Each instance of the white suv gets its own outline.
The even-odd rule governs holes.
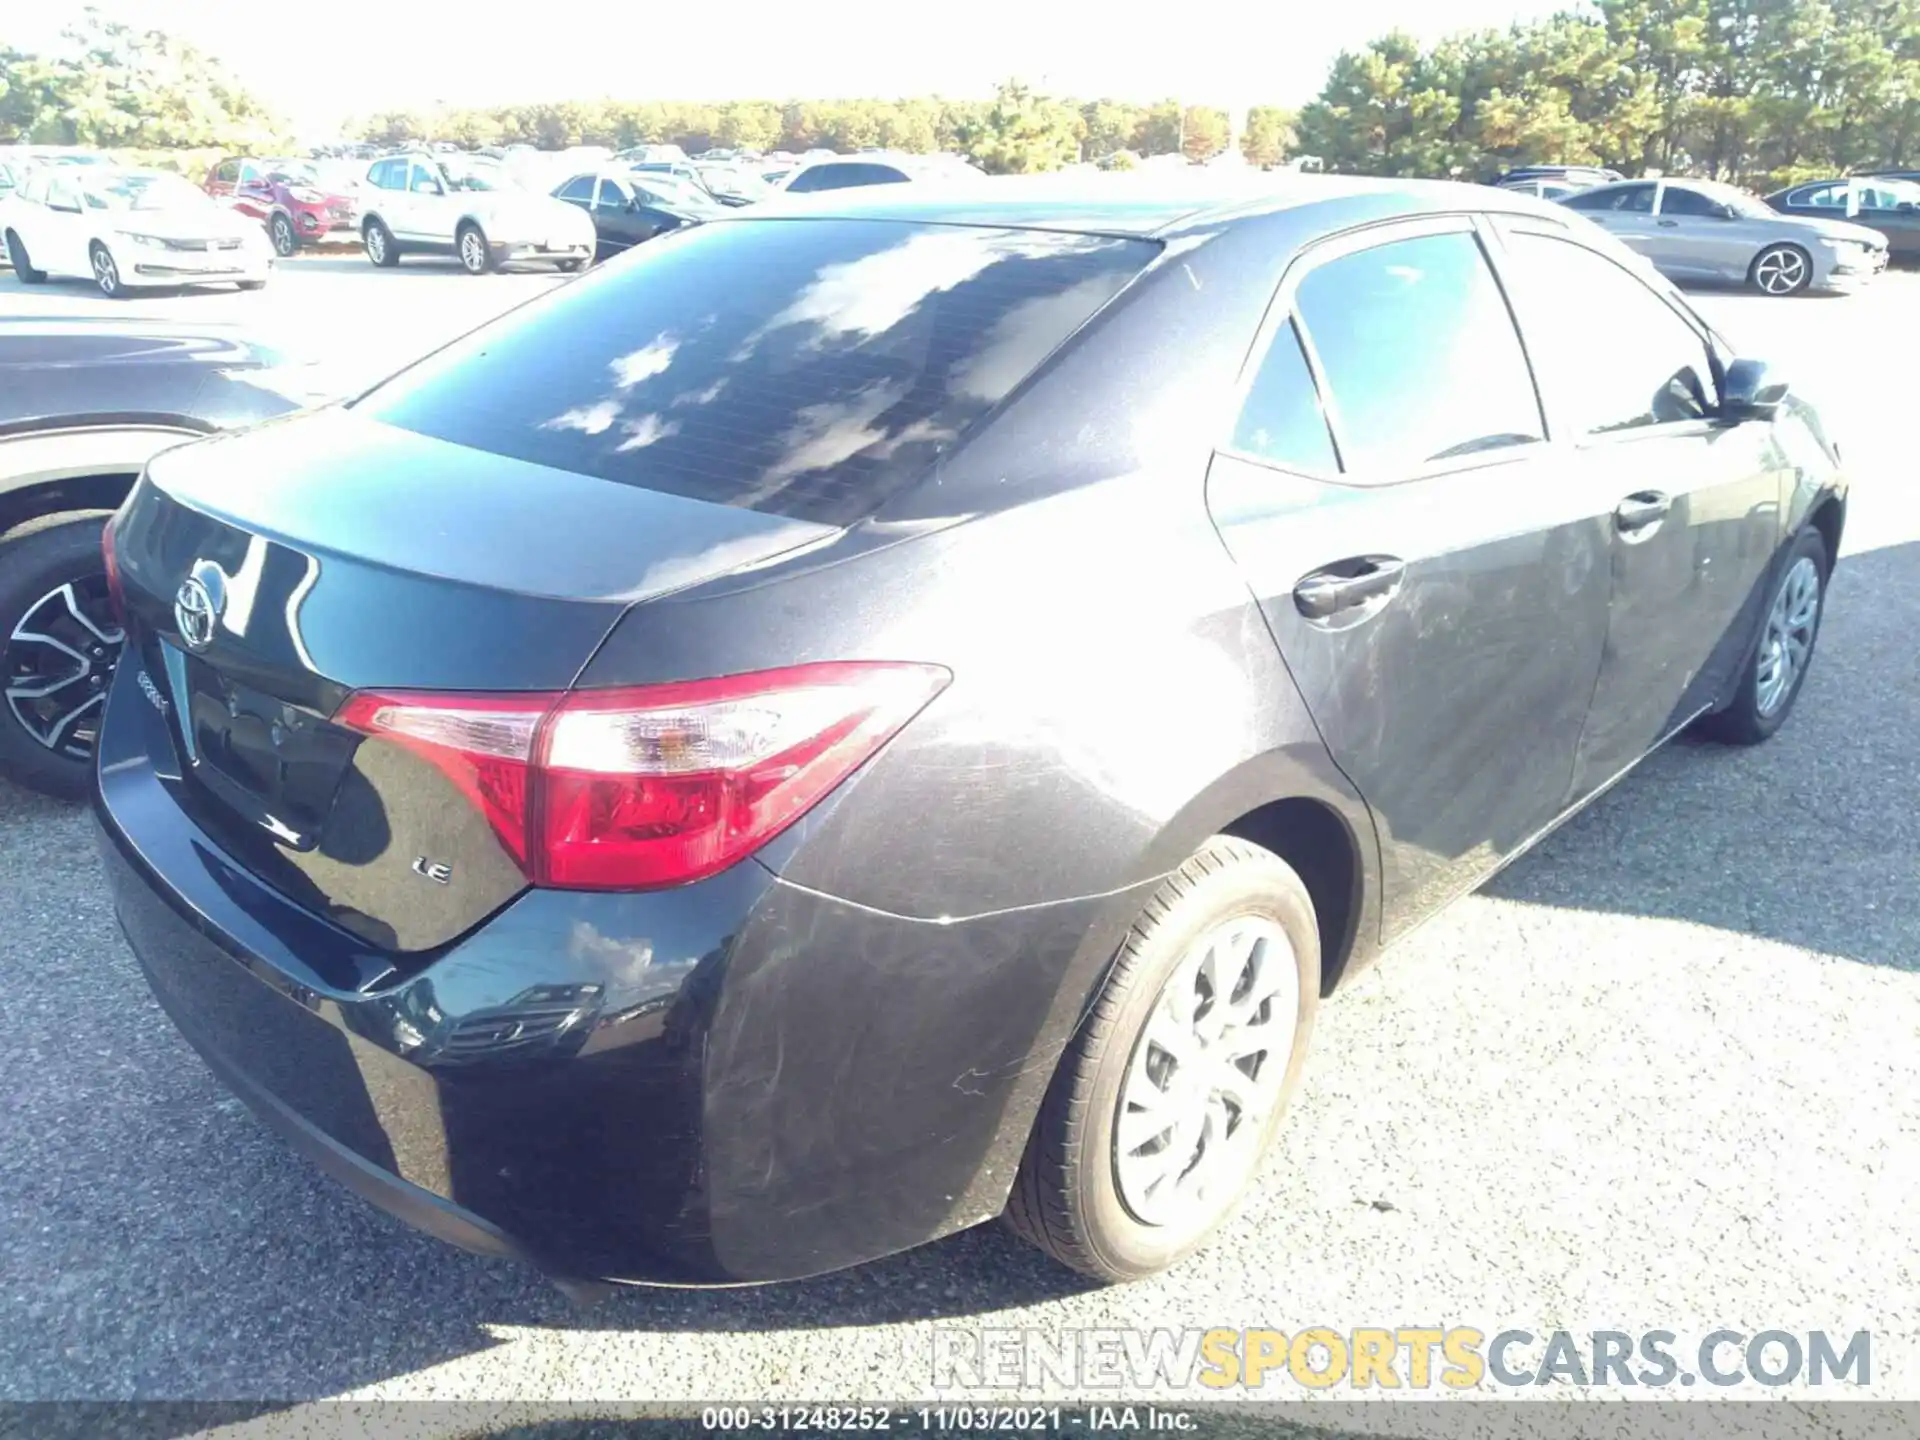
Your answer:
[[[404,253],[453,254],[470,274],[481,274],[509,261],[536,260],[553,262],[565,271],[578,270],[591,261],[596,241],[592,222],[585,214],[555,199],[519,188],[500,165],[459,156],[413,154],[387,157],[371,164],[362,193],[361,230],[368,258],[380,266],[396,266]]]

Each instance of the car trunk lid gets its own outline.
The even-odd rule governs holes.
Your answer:
[[[190,446],[156,460],[116,524],[116,552],[136,659],[168,712],[172,787],[182,806],[239,861],[271,884],[369,942],[400,953],[430,950],[460,935],[518,894],[528,881],[467,791],[407,747],[349,729],[333,719],[353,691],[563,692],[628,605],[832,536],[830,527],[629,486],[465,448],[333,410]]]

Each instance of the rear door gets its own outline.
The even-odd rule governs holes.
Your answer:
[[[1920,188],[1909,183],[1902,185],[1855,182],[1854,191],[1857,212],[1847,215],[1848,219],[1884,234],[1888,238],[1890,255],[1903,259],[1920,258]]]
[[[1653,180],[1611,186],[1578,195],[1567,201],[1568,208],[1578,211],[1641,253],[1661,263],[1661,239],[1655,224],[1658,183]]]
[[[49,178],[45,203],[34,216],[37,234],[28,240],[30,255],[37,267],[68,275],[90,275],[91,265],[88,249],[88,227],[81,187],[75,178],[57,171]]]
[[[1478,880],[1556,817],[1563,805],[1605,635],[1611,495],[1601,495],[1548,437],[1517,329],[1473,221],[1458,216],[1366,231],[1316,248],[1288,271],[1254,362],[1235,432],[1209,470],[1208,501],[1226,543],[1249,582],[1332,755],[1370,805],[1381,831],[1386,882],[1382,927],[1389,938]]]
[[[1611,600],[1606,651],[1575,770],[1576,798],[1601,786],[1710,704],[1744,659],[1770,564],[1783,536],[1783,499],[1793,477],[1764,424],[1726,425],[1714,419],[1716,370],[1710,338],[1681,303],[1564,231],[1516,219],[1503,222],[1506,262],[1555,430],[1570,437],[1580,487],[1611,496]]]

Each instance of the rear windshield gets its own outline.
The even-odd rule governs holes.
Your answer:
[[[921,473],[1154,257],[1153,242],[1071,234],[860,220],[724,221],[669,235],[481,330],[389,381],[358,403],[375,418],[436,439],[646,488],[838,526],[859,519]]]

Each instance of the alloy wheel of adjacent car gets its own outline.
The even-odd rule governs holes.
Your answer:
[[[363,234],[365,249],[369,259],[376,266],[385,268],[397,265],[399,260],[399,252],[391,234],[380,220],[375,219],[367,222]]]
[[[103,245],[95,243],[90,252],[93,275],[100,290],[107,298],[118,299],[124,297],[125,289],[118,272],[117,265],[110,251]]]
[[[1754,260],[1750,273],[1750,280],[1761,292],[1774,296],[1789,296],[1804,290],[1813,278],[1811,260],[1804,251],[1793,245],[1779,244],[1767,248]]]
[[[485,273],[491,268],[491,258],[485,236],[477,226],[469,225],[461,229],[458,239],[458,257],[464,269],[470,274],[477,275]]]
[[[1154,1273],[1196,1249],[1233,1210],[1266,1153],[1306,1054],[1320,991],[1319,931],[1311,898],[1296,872],[1276,855],[1243,839],[1216,835],[1159,886],[1134,921],[1081,1028],[1060,1061],[1038,1116],[1005,1215],[1011,1226],[1058,1261],[1104,1281],[1122,1281]]]
[[[283,258],[293,256],[298,248],[298,240],[290,220],[286,215],[276,213],[270,223],[269,230],[272,246],[276,254]]]
[[[48,278],[47,273],[32,266],[26,247],[16,232],[9,228],[4,237],[9,264],[23,284],[43,284]]]
[[[47,793],[74,799],[84,793],[105,691],[125,639],[113,614],[99,552],[103,514],[68,512],[30,520],[0,539],[0,687],[5,703],[0,709],[0,769],[16,780]]]

